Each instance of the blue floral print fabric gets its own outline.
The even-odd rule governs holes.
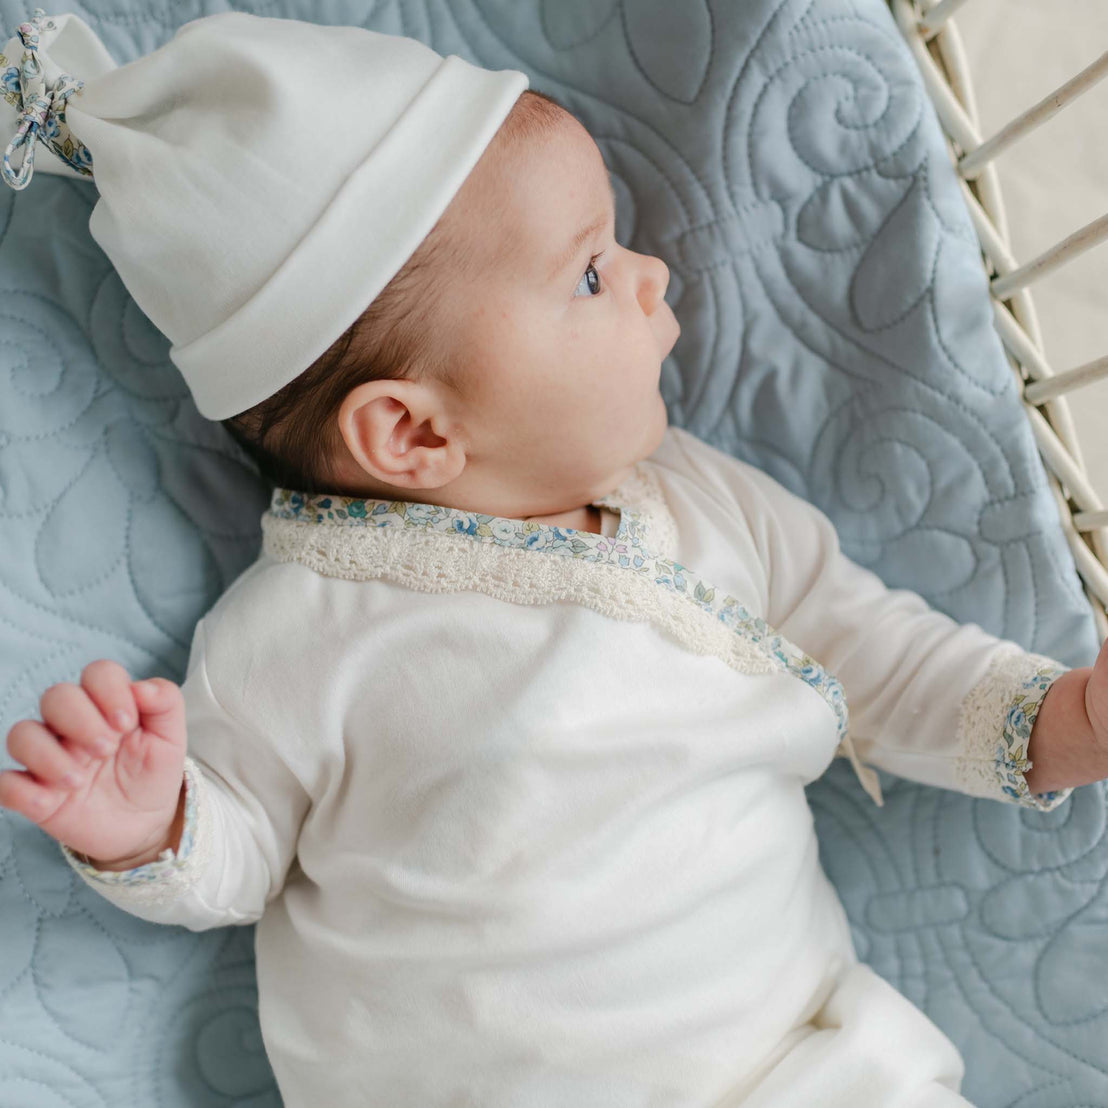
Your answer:
[[[761,618],[752,615],[735,597],[722,593],[685,566],[650,550],[644,543],[644,527],[640,514],[608,497],[596,502],[620,510],[620,525],[612,537],[521,520],[479,514],[433,504],[310,494],[279,488],[274,490],[270,511],[277,518],[352,526],[421,528],[435,532],[468,536],[479,541],[605,564],[652,578],[655,584],[681,595],[753,643],[770,659],[817,691],[836,715],[840,739],[847,734],[848,712],[841,682],[807,654],[779,634]]]

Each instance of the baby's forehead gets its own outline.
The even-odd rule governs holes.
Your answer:
[[[530,255],[530,263],[546,264],[565,251],[573,236],[615,200],[608,172],[598,147],[586,130],[568,113],[562,113],[567,122],[535,132],[516,133],[498,148],[455,212],[454,227],[471,244],[470,257],[487,265],[501,264],[506,257],[518,258]]]

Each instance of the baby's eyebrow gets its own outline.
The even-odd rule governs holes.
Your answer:
[[[583,244],[594,234],[606,225],[608,217],[606,215],[599,218],[577,233],[567,250],[560,255],[550,272],[548,281],[553,281],[562,271],[577,255]],[[616,198],[610,177],[608,181],[613,210],[616,206]]]

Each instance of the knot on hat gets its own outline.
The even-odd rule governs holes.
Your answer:
[[[73,169],[86,176],[92,176],[93,159],[87,147],[71,133],[66,121],[66,102],[84,87],[85,82],[63,72],[48,89],[39,53],[41,32],[45,29],[55,29],[56,25],[41,8],[36,8],[30,21],[19,24],[15,31],[25,48],[20,66],[9,66],[2,73],[3,95],[14,104],[17,95],[20,120],[16,133],[5,149],[0,170],[5,182],[16,191],[28,186],[33,174],[36,138],[49,146],[55,154]],[[22,163],[18,171],[13,170],[10,157],[21,146],[25,146]]]

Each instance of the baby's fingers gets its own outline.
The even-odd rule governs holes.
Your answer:
[[[118,663],[105,658],[88,664],[82,672],[81,685],[114,731],[126,733],[138,725],[138,714],[132,692],[132,682],[127,670]]]
[[[81,775],[80,766],[62,747],[55,736],[44,725],[32,720],[19,720],[9,731],[7,745],[9,753],[45,784],[59,784],[68,789],[78,785]]]
[[[77,747],[98,758],[105,757],[113,751],[116,745],[113,730],[84,689],[70,683],[60,683],[52,686],[45,691],[40,699],[40,711],[44,724],[60,738],[68,740]]]
[[[187,742],[186,733],[187,729],[183,694],[179,686],[170,680],[159,677],[152,677],[132,684],[131,689],[140,714],[144,729],[173,746],[185,746]]]
[[[28,772],[8,770],[0,773],[0,807],[7,808],[18,812],[34,822],[40,823],[57,809],[62,799],[56,790],[35,781]]]

